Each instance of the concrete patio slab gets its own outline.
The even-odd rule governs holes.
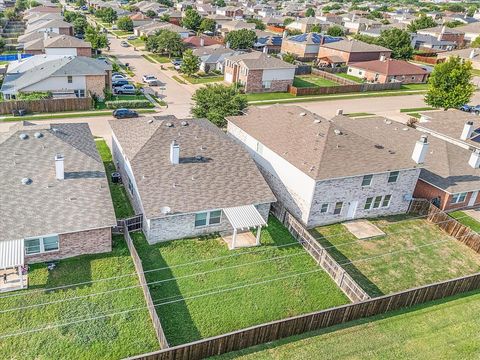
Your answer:
[[[358,219],[360,220],[355,220],[343,223],[343,224],[347,229],[350,232],[358,239],[366,239],[374,237],[382,236],[386,234],[375,225],[369,221],[365,219]]]
[[[28,275],[23,275],[23,284],[22,279],[17,273],[16,269],[6,269],[4,270],[0,270],[0,293],[3,292],[13,291],[27,288],[28,284]],[[5,273],[7,275],[6,282],[3,281]]]
[[[252,232],[248,231],[249,232],[237,233],[237,234],[235,242],[235,248],[248,247],[250,247],[257,246],[256,242],[256,238],[254,234]],[[222,236],[223,240],[227,243],[229,249],[232,250],[233,246],[232,242],[233,238],[233,235],[225,235],[227,236]]]

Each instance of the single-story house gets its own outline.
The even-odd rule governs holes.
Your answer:
[[[450,51],[456,48],[457,46],[455,42],[446,40],[440,40],[436,37],[431,35],[419,34],[411,34],[411,46],[415,49],[419,50],[434,51]]]
[[[191,36],[183,39],[183,43],[184,43],[186,47],[193,48],[197,48],[215,45],[223,44],[223,42],[217,39],[210,36],[202,35],[197,36],[195,35],[196,36]]]
[[[465,49],[460,49],[441,53],[437,54],[437,59],[440,61],[445,61],[451,57],[458,57],[466,61],[470,61],[474,69],[480,70],[480,49],[476,48],[463,48]]]
[[[199,57],[200,61],[200,71],[207,73],[211,71],[218,71],[223,74],[224,70],[225,59],[231,56],[239,55],[244,52],[226,48],[220,45],[210,45],[212,46],[200,47],[193,50],[193,54]]]
[[[244,116],[227,117],[228,122],[227,131],[247,148],[273,191],[279,203],[308,228],[358,218],[373,217],[403,213],[407,211],[419,176],[422,160],[414,155],[415,143],[390,143],[388,138],[371,140],[362,133],[374,132],[376,126],[371,126],[362,120],[360,127],[357,119],[352,126],[349,122],[350,118],[338,116],[331,120],[325,119],[298,106],[274,105],[264,108],[250,107]]]
[[[190,30],[184,28],[180,26],[167,22],[155,21],[151,21],[150,23],[134,28],[134,34],[137,36],[146,36],[155,35],[156,32],[160,30],[167,30],[175,32],[179,34],[182,39],[188,38],[190,35]]]
[[[368,61],[351,63],[348,68],[347,73],[350,75],[355,76],[368,82],[380,83],[401,82],[405,84],[416,83],[424,83],[427,81],[429,73],[421,67],[406,61],[393,59],[387,59],[374,60]]]
[[[229,57],[225,59],[224,76],[224,81],[231,84],[238,83],[244,86],[245,93],[262,92],[283,92],[287,91],[289,86],[293,84],[296,66],[262,52],[254,51],[253,52]]]
[[[450,28],[444,25],[440,26],[418,30],[417,29],[417,34],[426,35],[430,35],[435,37],[439,40],[451,41],[455,43],[458,48],[464,44],[464,40],[465,32],[464,32],[458,28]]]
[[[480,22],[476,22],[470,23],[470,24],[457,27],[456,29],[464,33],[464,41],[470,43],[480,36]]]
[[[55,33],[43,33],[43,38],[33,40],[24,44],[23,49],[25,53],[35,55],[43,54],[50,55],[67,55],[91,57],[92,51],[90,43],[72,36],[64,35],[59,35]]]
[[[252,49],[265,52],[270,54],[271,53],[275,54],[280,52],[283,40],[282,34],[278,34],[266,32],[265,31],[255,30],[257,36],[257,40],[254,45]]]
[[[219,30],[220,34],[224,37],[231,31],[240,30],[242,29],[255,30],[255,24],[253,23],[247,23],[246,21],[240,20],[233,20],[231,21],[222,23],[221,26],[222,26]]]
[[[56,260],[86,254],[109,252],[112,248],[111,227],[117,225],[104,166],[96,147],[94,139],[87,123],[51,124],[34,125],[26,122],[15,123],[6,133],[0,133],[0,186],[1,198],[0,215],[2,219],[0,227],[0,269],[17,268],[32,263]]]
[[[332,37],[317,33],[310,33],[306,34],[295,35],[288,37],[284,37],[282,42],[281,49],[281,53],[289,53],[295,55],[297,59],[307,61],[309,61],[317,59],[319,51],[321,45],[325,43],[331,43],[336,42],[343,39],[339,37]]]
[[[212,123],[204,119],[193,119],[183,120],[170,116],[117,120],[110,121],[112,132],[112,148],[114,160],[127,188],[136,212],[143,215],[143,230],[149,243],[200,236],[213,233],[219,233],[225,236],[232,234],[234,238],[237,232],[259,227],[266,224],[271,203],[276,201],[275,197],[246,151]],[[229,246],[235,247],[234,241]]]
[[[100,60],[88,57],[65,55],[36,55],[31,57],[15,61],[9,63],[0,91],[6,99],[14,99],[18,93],[39,92],[51,92],[54,96],[67,96],[86,97],[90,94],[95,95],[100,98],[104,98],[104,89],[111,89],[111,78],[112,66],[104,60]]]
[[[318,57],[319,59],[327,57],[335,57],[342,58],[346,64],[357,62],[373,60],[377,60],[382,57],[387,58],[391,58],[391,50],[379,45],[369,44],[358,40],[350,39],[345,39],[339,41],[324,43],[319,47]]]

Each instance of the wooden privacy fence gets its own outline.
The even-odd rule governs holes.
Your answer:
[[[421,215],[425,215],[428,221],[436,224],[440,228],[448,234],[464,244],[476,252],[480,254],[480,235],[469,228],[469,227],[462,224],[428,201],[424,199],[414,199],[410,205],[409,212]]]
[[[48,112],[80,111],[85,110],[90,110],[92,107],[92,97],[79,98],[73,97],[71,98],[59,98],[35,100],[16,100],[0,101],[0,114],[11,114],[15,110],[25,109],[28,113],[37,112],[43,113]]]
[[[429,56],[415,55],[413,56],[413,60],[423,62],[425,63],[434,65],[441,61],[437,57],[435,53],[433,56]]]
[[[113,227],[112,232],[118,234],[122,234],[124,231],[125,225],[130,233],[130,231],[133,231],[142,230],[143,228],[143,214],[138,214],[134,216],[129,218],[121,219],[117,219],[117,225]]]
[[[129,250],[134,263],[136,272],[138,276],[146,302],[148,311],[152,321],[156,334],[157,338],[162,349],[165,349],[169,347],[168,343],[155,307],[148,287],[143,268],[141,260],[136,250],[127,228],[126,224],[124,227],[124,235],[127,246]]]
[[[359,302],[312,313],[271,322],[194,342],[147,354],[132,357],[129,359],[148,360],[174,360],[181,359],[196,360],[243,349],[253,346],[270,342],[284,338],[368,317],[406,308],[470,291],[480,289],[480,273],[437,283]]]
[[[312,74],[325,79],[329,80],[334,81],[342,85],[358,85],[359,83],[352,80],[348,79],[338,76],[333,72],[325,71],[317,69],[312,69]]]

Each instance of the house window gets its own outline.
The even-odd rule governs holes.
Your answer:
[[[467,193],[465,192],[463,193],[461,193],[453,194],[451,201],[452,204],[455,204],[464,202],[466,199]]]
[[[47,252],[54,251],[59,249],[59,237],[56,235],[48,236],[30,239],[25,239],[25,251],[26,255],[37,254]]]
[[[393,183],[397,182],[399,174],[399,171],[392,171],[394,172],[390,172],[388,178],[388,183]]]
[[[335,204],[334,215],[337,215],[341,213],[343,206],[343,202],[338,202]]]
[[[216,211],[204,212],[195,214],[195,227],[201,227],[205,226],[212,225],[220,224],[221,220],[221,210],[214,210]]]
[[[79,90],[74,90],[74,92],[76,96],[77,97],[81,97],[81,98],[85,97],[85,90],[83,89],[77,89]]]
[[[325,203],[321,205],[320,213],[324,213],[328,212],[329,204],[327,203]]]
[[[67,76],[67,81],[68,83],[72,83],[73,81],[73,77],[71,76]]]
[[[261,155],[263,154],[263,144],[259,142],[257,142],[256,147],[256,152]]]
[[[365,175],[362,180],[362,187],[366,186],[370,186],[372,182],[373,176],[374,175]]]
[[[376,196],[373,204],[373,208],[379,208],[382,200],[382,196],[377,196],[377,198]]]
[[[366,210],[370,209],[372,205],[373,201],[373,197],[368,197],[370,198],[367,198],[364,208]]]
[[[262,84],[262,88],[265,89],[270,89],[271,87],[271,81],[263,81]]]

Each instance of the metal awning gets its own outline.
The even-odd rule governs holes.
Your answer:
[[[0,241],[0,269],[10,268],[24,265],[24,239],[20,239],[18,240],[12,240]]]
[[[230,223],[234,229],[247,229],[266,225],[266,222],[255,207],[254,205],[248,205],[244,206],[234,207],[222,209]]]

